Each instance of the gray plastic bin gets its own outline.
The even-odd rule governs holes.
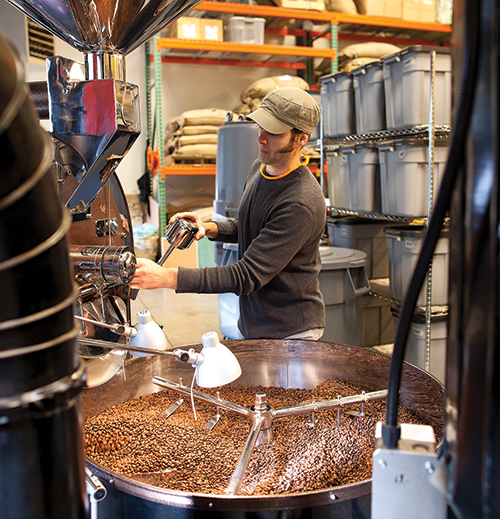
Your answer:
[[[450,49],[443,47],[431,47],[418,45],[405,48],[398,52],[385,56],[381,60],[383,66],[387,129],[409,128],[429,123],[430,73],[431,66],[430,51],[436,51],[435,72],[435,97],[434,112],[436,125],[451,125],[451,105],[452,89],[451,74],[452,66]]]
[[[336,150],[326,152],[326,160],[328,171],[328,192],[331,206],[338,208],[347,209],[351,207],[350,188],[349,178],[347,178],[348,172],[344,167],[345,161],[340,148]]]
[[[391,297],[399,301],[404,301],[422,246],[425,235],[425,226],[401,225],[395,227],[389,226],[384,229],[387,240],[389,267],[390,293]],[[444,229],[436,245],[432,263],[431,306],[448,305],[449,240],[449,229]],[[424,283],[417,301],[417,306],[422,307],[426,306],[426,284]]]
[[[356,133],[355,125],[354,96],[352,76],[351,72],[341,72],[320,78],[321,86],[321,101],[323,132],[323,137],[334,137],[343,136]]]
[[[377,213],[381,211],[381,184],[378,147],[374,144],[360,144],[353,146],[347,146],[342,149],[344,164],[344,171],[347,171],[348,187],[350,194],[350,203],[348,209],[355,211],[362,212]]]
[[[441,382],[445,383],[446,363],[447,325],[448,316],[444,314],[432,316],[430,323],[430,335],[429,358],[428,372],[435,376]],[[426,353],[427,345],[425,316],[416,314],[412,317],[407,342],[404,360],[425,370],[426,368]],[[396,330],[399,323],[399,315],[393,310],[395,325]]]
[[[367,256],[367,262],[365,270],[369,279],[387,278],[389,276],[388,259],[387,242],[384,230],[386,223],[372,219],[355,217],[333,218],[327,218],[327,227],[330,245],[332,246],[349,248],[364,251]]]
[[[358,324],[360,311],[356,300],[369,292],[370,286],[364,268],[366,264],[366,256],[364,252],[351,249],[332,247],[321,247],[322,270],[320,271],[319,278],[320,289],[323,295],[325,306],[326,324],[322,340],[346,344],[358,345]]]
[[[429,151],[427,142],[411,139],[378,144],[380,168],[381,200],[381,209],[384,214],[411,217],[428,217],[429,191]],[[434,165],[433,200],[435,200],[443,177],[449,151],[448,143],[444,141],[437,141],[434,150]]]
[[[224,337],[235,340],[244,338],[240,332],[238,326],[238,321],[240,313],[239,308],[239,297],[233,293],[220,293],[218,297],[219,328]],[[222,247],[224,254],[220,265],[229,265],[237,263],[238,259],[238,244],[224,243]]]
[[[353,79],[354,99],[356,127],[356,131],[360,134],[378,131],[386,129],[385,93],[383,68],[381,62],[372,62],[352,70]]]

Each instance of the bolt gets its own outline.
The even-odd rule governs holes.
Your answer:
[[[425,469],[431,474],[433,473],[435,469],[433,465],[430,461],[426,461],[424,465]]]
[[[267,397],[266,393],[262,392],[257,392],[255,396],[255,410],[258,411],[266,411],[267,409]]]
[[[381,459],[380,458],[378,462],[381,468],[384,469],[387,467],[387,463],[383,460]]]

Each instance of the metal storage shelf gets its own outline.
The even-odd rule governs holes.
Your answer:
[[[206,165],[200,164],[194,164],[186,165],[181,164],[177,165],[163,166],[162,165],[161,170],[162,179],[166,176],[187,175],[193,176],[208,175],[215,175],[216,171],[216,166],[211,164]]]
[[[438,23],[415,22],[401,19],[356,15],[334,12],[284,8],[280,7],[223,2],[205,1],[194,8],[195,14],[218,13],[222,15],[246,15],[266,18],[266,32],[273,34],[305,36],[315,39],[328,36],[331,40],[331,49],[325,49],[303,46],[296,47],[283,45],[255,45],[227,42],[217,42],[202,40],[180,40],[173,38],[158,38],[162,53],[162,63],[191,63],[195,62],[199,64],[302,69],[306,68],[304,61],[313,57],[330,59],[332,63],[332,74],[338,70],[336,53],[339,39],[350,39],[388,42],[407,45],[422,44],[447,45],[451,34],[451,26]],[[302,25],[305,20],[320,24],[330,25],[323,32],[303,30]],[[276,27],[283,19],[291,21],[291,28]],[[282,61],[274,60],[275,56],[288,57]],[[249,55],[256,59],[250,60]]]
[[[335,149],[342,145],[355,143],[389,141],[404,138],[415,138],[428,139],[429,149],[429,156],[433,158],[434,143],[437,138],[448,138],[451,133],[451,127],[435,125],[434,111],[435,57],[435,52],[430,52],[431,62],[429,101],[430,105],[429,124],[407,129],[386,130],[367,134],[352,134],[341,138],[329,139],[323,137],[323,127],[321,127],[321,137],[318,141],[321,159],[322,181],[324,176],[324,161],[326,148]],[[353,215],[382,220],[386,220],[405,223],[422,222],[427,226],[433,201],[433,163],[431,158],[429,165],[429,216],[420,218],[414,217],[409,218],[386,214],[359,212],[332,207],[329,208],[336,211],[342,215]],[[447,315],[448,306],[433,307],[431,303],[432,259],[428,267],[427,281],[427,299],[425,308],[415,308],[414,313],[424,313],[426,328],[426,370],[429,366],[431,331],[431,317],[439,315]],[[373,289],[369,295],[388,301],[392,304],[399,303],[382,292]],[[323,126],[323,120],[319,123]]]
[[[337,148],[342,145],[369,142],[380,142],[390,140],[409,138],[420,139],[425,139],[429,137],[429,125],[422,125],[407,129],[400,129],[379,131],[371,133],[361,134],[353,134],[342,137],[334,138],[323,138],[323,148],[326,152],[331,149]],[[436,126],[434,130],[434,137],[440,139],[449,137],[451,133],[451,126]]]
[[[278,68],[303,69],[307,67],[303,60],[314,57],[319,58],[335,59],[335,49],[320,49],[309,47],[257,44],[249,44],[220,41],[189,40],[172,38],[158,38],[157,42],[158,48],[161,52],[163,63],[170,62],[191,63],[195,62],[199,64]],[[274,56],[279,56],[283,61],[275,61]],[[251,56],[254,60],[248,60]]]
[[[402,223],[413,223],[420,222],[424,223],[427,219],[426,217],[420,218],[399,216],[382,214],[383,213],[372,213],[356,211],[349,210],[341,208],[333,207],[329,207],[329,210],[337,212],[340,216],[356,216],[378,220],[385,220],[393,222]]]
[[[322,158],[325,152],[337,149],[343,145],[350,144],[359,144],[367,142],[378,142],[389,141],[399,139],[429,139],[429,125],[421,125],[413,128],[405,129],[387,130],[364,134],[353,134],[337,138],[327,138],[319,139],[319,149]],[[377,213],[369,213],[349,210],[331,206],[329,210],[334,211],[343,216],[357,216],[379,220],[384,220],[401,223],[414,223],[418,222],[427,223],[427,217],[418,218],[414,217],[407,217]],[[451,126],[435,126],[433,133],[434,138],[439,139],[445,139],[450,137],[451,133]]]
[[[439,45],[447,45],[451,32],[451,26],[435,23],[423,23],[391,18],[380,18],[361,15],[347,15],[343,13],[283,8],[278,7],[224,2],[205,1],[196,6],[191,14],[203,16],[207,13],[220,13],[226,15],[246,15],[266,18],[266,32],[277,34],[294,34],[310,40],[320,37],[329,37],[331,41],[331,49],[322,49],[309,46],[256,45],[228,42],[218,42],[202,40],[186,40],[156,37],[152,40],[152,45],[146,44],[146,56],[154,71],[154,83],[160,86],[162,80],[160,68],[154,64],[167,63],[221,65],[294,69],[307,71],[307,62],[312,58],[323,58],[331,60],[331,73],[338,71],[337,51],[339,38],[376,41],[388,41],[393,43],[410,45],[420,43]],[[155,88],[155,95],[157,116],[156,137],[158,144],[161,175],[158,180],[158,202],[161,208],[165,206],[165,192],[164,179],[166,175],[211,175],[215,173],[215,166],[206,165],[201,168],[193,165],[183,165],[167,166],[163,165],[163,124],[161,110],[161,88]],[[151,92],[152,74],[148,68],[146,75],[148,98],[148,138],[153,147],[152,138],[151,109]],[[327,26],[323,32],[306,31],[303,25],[304,20]],[[294,20],[287,28],[276,27],[280,19]],[[160,233],[164,232],[166,222],[163,209],[160,213]]]

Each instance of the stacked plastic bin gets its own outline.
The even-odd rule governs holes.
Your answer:
[[[412,46],[348,72],[343,72],[321,77],[321,95],[323,134],[324,138],[344,138],[352,134],[370,134],[384,130],[407,129],[429,124],[430,50],[436,51],[435,70],[435,125],[451,125],[451,57],[449,48],[437,47]],[[345,142],[336,150],[328,150],[326,154],[329,194],[333,206],[358,212],[380,212],[391,215],[425,217],[428,213],[428,146],[425,140],[401,140],[394,143],[383,142],[375,149],[374,144],[350,145],[344,152]],[[434,159],[435,169],[434,185],[437,192],[447,158],[447,145],[437,142]]]
[[[412,46],[351,71],[332,75],[321,78],[321,99],[323,115],[323,138],[336,140],[336,147],[328,146],[326,153],[329,195],[332,207],[345,209],[372,217],[377,214],[414,219],[426,218],[429,212],[430,194],[435,201],[448,157],[448,143],[446,139],[435,139],[431,158],[428,140],[396,136],[391,139],[388,133],[380,134],[375,133],[386,130],[406,130],[429,124],[430,108],[431,51],[435,51],[434,70],[434,123],[438,126],[451,126],[451,56],[449,48]],[[389,285],[392,299],[401,301],[405,298],[400,289],[394,296],[395,287],[399,282],[395,271],[401,268],[409,279],[413,272],[413,264],[405,259],[405,254],[396,253],[397,249],[410,244],[407,236],[396,238],[389,233],[385,236],[389,263]],[[440,291],[433,285],[432,305],[446,308],[447,302],[437,301],[433,290]],[[442,284],[447,284],[447,267],[443,272],[436,275]],[[436,258],[449,254],[442,242]],[[421,358],[421,343],[412,348],[420,353],[411,359]],[[338,236],[331,232],[330,243],[337,245]],[[432,158],[433,182],[429,183],[430,162]],[[432,335],[441,339],[432,321]],[[415,250],[420,250],[414,236],[412,242]],[[419,308],[417,313],[420,318],[424,308]],[[441,320],[437,328],[444,329]],[[418,301],[425,307],[426,301]],[[414,232],[424,229],[412,228]],[[422,337],[420,332],[412,335]],[[351,134],[356,134],[356,138],[350,138]]]
[[[435,249],[432,263],[431,276],[431,355],[429,361],[429,371],[444,383],[446,351],[446,321],[448,313],[448,280],[449,258],[449,231],[446,227],[442,232]],[[426,227],[417,225],[389,227],[384,228],[387,239],[389,266],[390,292],[392,298],[400,302],[404,301],[424,240]],[[427,304],[426,284],[420,292],[417,302],[417,308],[413,316],[407,344],[405,360],[425,368],[426,350],[427,344],[425,322],[425,308]],[[399,310],[399,305],[392,307],[396,326],[399,320]]]

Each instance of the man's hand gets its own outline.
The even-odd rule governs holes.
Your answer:
[[[131,288],[146,289],[166,288],[177,289],[177,282],[178,268],[165,268],[150,260],[142,258],[138,258],[136,271],[133,279],[130,284]]]
[[[195,237],[197,241],[206,236],[211,239],[217,238],[218,232],[218,228],[215,222],[210,222],[204,223],[200,217],[195,213],[185,212],[181,212],[176,214],[171,217],[169,221],[169,225],[173,223],[176,218],[184,219],[194,224],[199,230]]]

